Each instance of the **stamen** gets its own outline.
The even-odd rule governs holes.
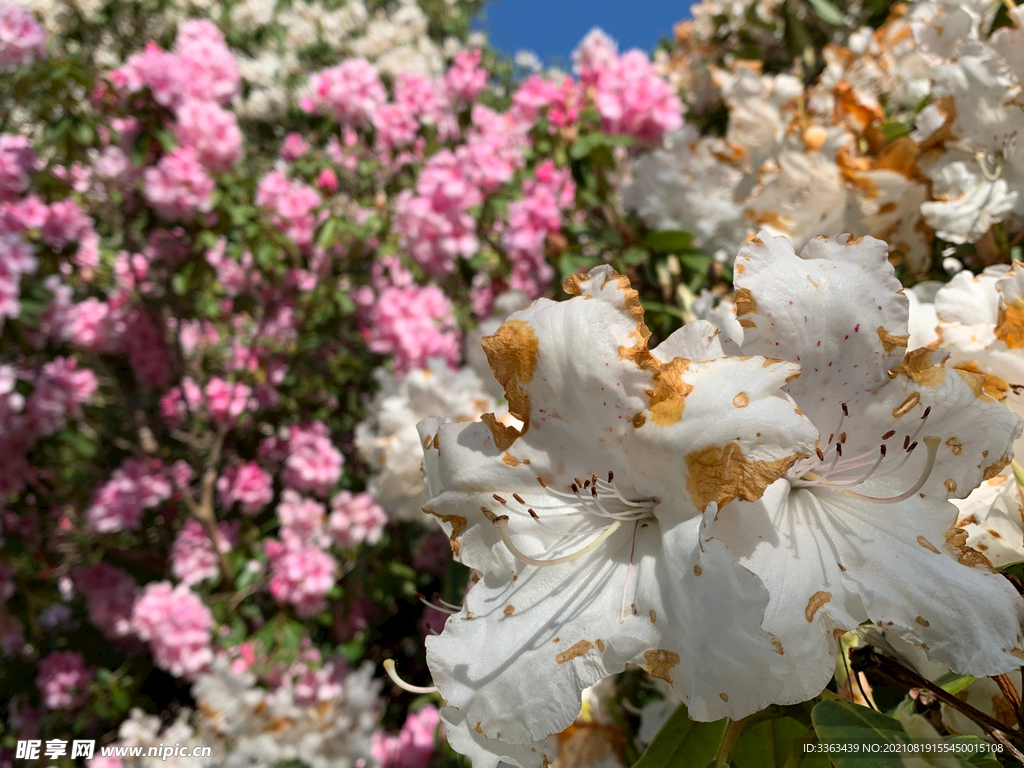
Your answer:
[[[502,497],[497,494],[492,494],[492,496],[495,500],[504,505],[508,502]]]
[[[886,447],[884,444],[880,446],[879,457],[867,472],[857,479],[852,481],[836,482],[832,482],[821,485],[824,487],[849,487],[858,485],[865,481],[876,471],[883,461],[886,455]]]
[[[519,504],[524,505],[525,505],[525,502],[523,498],[517,493],[512,493],[513,497]]]
[[[882,440],[886,440],[890,439],[895,433],[895,430],[890,430],[882,436]]]
[[[608,484],[612,484],[614,480],[614,474],[612,470],[608,470]]]
[[[940,442],[940,437],[931,436],[923,438],[928,450],[926,465],[920,477],[913,487],[898,496],[880,498],[866,495],[843,489],[838,489],[842,492],[863,500],[880,504],[888,504],[897,503],[909,499],[921,489],[927,481],[933,471]],[[917,446],[916,442],[913,447]]]
[[[395,685],[408,692],[416,694],[429,694],[439,692],[435,686],[424,687],[426,686],[415,686],[408,683],[401,679],[398,675],[395,668],[395,663],[393,659],[387,659],[383,661],[383,666],[388,676]]]
[[[508,526],[508,516],[499,516],[493,522],[503,542],[513,556],[522,562],[536,566],[552,566],[572,561],[590,552],[609,538],[622,524],[622,520],[615,520],[597,537],[581,549],[571,554],[548,560],[544,560],[530,557],[519,550],[512,541]]]
[[[442,605],[437,605],[428,601],[426,597],[417,591],[414,595],[423,605],[437,611],[453,615],[461,612],[461,607],[453,605],[442,600],[435,594],[435,599]]]
[[[824,461],[824,455],[820,448],[816,446],[815,450],[818,457],[819,461]]]

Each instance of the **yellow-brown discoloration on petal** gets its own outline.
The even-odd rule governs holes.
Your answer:
[[[644,425],[646,421],[645,413],[641,412],[636,414],[632,417],[631,421],[634,427],[638,429]]]
[[[917,541],[919,545],[931,551],[936,554],[940,554],[939,550],[930,542],[923,536],[917,536]]]
[[[651,609],[649,613],[650,621],[652,624],[656,623],[656,614],[655,610]]]
[[[894,335],[888,332],[883,326],[879,326],[877,332],[886,354],[891,354],[896,348],[906,348],[909,340],[909,334],[901,335]]]
[[[581,640],[566,650],[556,655],[555,659],[557,664],[561,664],[583,655],[593,649],[594,644],[587,640]]]
[[[899,375],[904,375],[921,386],[932,388],[942,385],[945,380],[946,370],[941,364],[937,365],[933,361],[934,350],[927,348],[921,348],[907,353],[902,363],[891,370],[890,375],[894,378]],[[948,356],[941,361],[944,363]]]
[[[720,699],[724,702],[728,702],[729,698],[728,694],[727,694],[723,692],[719,694]]]
[[[1010,386],[1006,380],[993,374],[982,372],[975,361],[960,362],[956,364],[955,369],[964,371],[975,374],[983,378],[983,393],[996,400],[1003,400],[1009,392]],[[971,385],[970,381],[966,379],[965,380]]]
[[[987,481],[1000,474],[1001,471],[1010,463],[1011,457],[1008,455],[1004,455],[998,460],[984,469],[983,474],[983,480]]]
[[[930,627],[930,622],[921,616],[917,616],[915,619],[916,623],[924,627]]]
[[[992,564],[984,555],[967,545],[968,534],[964,529],[954,526],[944,534],[946,549],[957,557],[958,562],[969,567],[981,567],[994,572]]]
[[[595,643],[599,651],[600,652],[604,652],[605,648],[605,644],[602,639],[596,639]]]
[[[505,464],[512,467],[518,466],[520,461],[510,454],[506,452],[503,454],[502,461]]]
[[[957,489],[957,484],[955,480],[949,477],[944,483],[945,487],[949,493],[955,493]]]
[[[650,675],[672,684],[671,671],[680,661],[679,655],[673,652],[664,650],[648,650],[644,655],[646,663],[642,668]]]
[[[650,401],[650,410],[653,423],[659,426],[672,426],[680,421],[685,405],[685,398],[693,391],[693,386],[685,382],[682,377],[690,365],[690,361],[683,358],[675,358],[659,367],[655,374],[653,388],[647,391]]]
[[[816,613],[820,608],[831,600],[832,596],[830,592],[826,591],[818,591],[811,596],[805,608],[805,617],[808,623],[812,623]]]
[[[739,392],[733,399],[733,403],[734,407],[739,408],[746,407],[749,403],[749,396],[744,392]]]
[[[514,606],[510,604],[510,605],[506,606],[503,612],[503,616],[509,616],[513,614],[516,610]]]
[[[892,411],[892,416],[895,418],[899,418],[905,415],[919,403],[921,398],[919,392],[914,392],[908,396],[904,402]]]
[[[712,446],[689,453],[686,457],[688,471],[687,488],[696,507],[703,510],[713,501],[721,507],[733,500],[755,501],[762,496],[766,487],[784,474],[797,459],[797,455],[774,460],[760,461],[750,461],[744,456],[738,443],[730,442],[723,448]]]
[[[756,323],[752,320],[748,318],[740,318],[739,321],[740,326],[744,328],[755,328],[757,327]]]
[[[1010,652],[1010,654],[1019,659],[1024,661],[1024,650],[1017,648],[1013,648]]]
[[[450,534],[450,545],[453,553],[457,558],[461,552],[461,543],[459,538],[467,527],[468,523],[467,518],[459,515],[441,515],[423,507],[422,512],[438,518],[441,522],[446,523],[452,526],[452,530]]]
[[[501,451],[506,451],[515,441],[521,434],[517,429],[500,423],[492,413],[485,413],[481,415],[481,420],[488,428],[495,443],[496,448]]]
[[[985,389],[986,380],[984,375],[972,372],[962,368],[954,368],[956,373],[969,387],[976,398],[981,399],[987,397]]]
[[[1010,350],[1014,350],[1024,348],[1024,306],[1021,302],[1016,301],[1006,306],[1000,306],[998,321],[995,330],[996,337],[1004,342]]]
[[[735,291],[735,302],[737,317],[741,317],[748,314],[757,312],[757,304],[750,290],[746,288],[740,288]]]
[[[785,652],[782,644],[777,638],[772,640],[773,651],[780,655],[784,655]]]
[[[944,443],[950,448],[951,452],[955,455],[960,455],[962,452],[963,446],[956,436],[952,436]]]
[[[698,577],[702,575],[703,570],[701,566],[699,564],[695,565],[694,565],[693,569],[694,575]]]
[[[503,386],[510,413],[524,423],[524,431],[528,427],[530,415],[530,401],[528,393],[520,386],[532,382],[539,354],[539,340],[531,326],[525,320],[516,319],[505,322],[494,334],[483,338],[482,345],[490,366],[497,380]]]

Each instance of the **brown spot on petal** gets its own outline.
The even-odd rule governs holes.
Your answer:
[[[735,291],[735,302],[737,317],[741,317],[747,314],[755,313],[757,310],[757,304],[750,290],[746,288],[740,288]]]
[[[921,386],[932,388],[939,386],[945,381],[946,371],[941,365],[936,365],[933,361],[934,350],[927,348],[920,348],[907,353],[902,363],[891,370],[890,375],[894,378],[899,375],[903,375]]]
[[[919,535],[917,538],[917,542],[923,547],[937,554],[940,554],[939,550],[923,536]]]
[[[516,610],[514,606],[510,604],[511,605],[507,605],[503,611],[503,616],[509,616],[513,614]]]
[[[663,364],[655,371],[653,388],[647,391],[650,401],[650,410],[653,423],[659,426],[672,426],[680,421],[685,405],[685,399],[693,391],[693,386],[685,382],[682,377],[690,365],[690,361],[683,358],[675,358]]]
[[[729,698],[730,697],[724,692],[719,694],[720,699],[724,702],[728,702]]]
[[[652,624],[656,622],[656,614],[655,610],[651,609],[649,613],[650,621]]]
[[[948,493],[955,493],[957,489],[957,484],[955,480],[950,478],[944,481],[944,485]]]
[[[593,649],[594,645],[589,641],[585,640],[581,640],[566,650],[556,655],[555,659],[557,664],[561,664],[583,655]]]
[[[805,610],[805,617],[808,623],[812,622],[817,611],[824,605],[830,601],[832,596],[830,592],[826,591],[818,591],[810,597]]]
[[[641,412],[636,414],[632,417],[631,421],[635,428],[639,429],[646,423],[646,418],[645,413]]]
[[[981,377],[983,393],[996,400],[1004,400],[1010,390],[1010,385],[1006,380],[993,374],[981,371],[975,361],[958,362],[954,368]],[[974,380],[962,376],[966,383],[975,390]],[[976,397],[980,395],[975,391]]]
[[[969,567],[981,567],[990,571],[994,570],[990,562],[982,553],[967,545],[968,534],[964,529],[953,526],[944,535],[946,549],[957,557],[958,562]]]
[[[784,655],[784,649],[782,643],[777,639],[773,639],[771,644],[772,644],[774,652],[780,655]]]
[[[755,501],[762,496],[766,487],[780,477],[798,458],[797,454],[776,460],[750,461],[744,456],[738,443],[730,442],[722,448],[716,445],[689,453],[686,457],[688,471],[687,488],[696,507],[703,510],[713,501],[721,507],[736,498],[746,501]]]
[[[953,436],[948,439],[945,443],[951,450],[954,455],[960,455],[962,451],[963,447],[962,443],[958,439],[957,437]]]
[[[749,399],[748,395],[744,392],[739,392],[733,399],[733,403],[734,407],[739,408],[746,407],[749,403]]]
[[[920,402],[920,392],[914,392],[908,396],[904,402],[892,411],[893,418],[899,418],[905,415]]]
[[[694,575],[698,577],[702,575],[703,570],[701,566],[699,564],[695,565],[694,565],[693,569]]]
[[[512,467],[518,466],[520,461],[510,454],[506,452],[503,454],[502,461],[505,464]]]
[[[441,522],[451,525],[452,529],[450,535],[450,545],[453,553],[457,558],[461,552],[461,543],[459,538],[468,525],[467,518],[459,515],[441,515],[423,507],[422,512],[438,518]]]
[[[643,665],[643,669],[653,677],[661,679],[672,685],[671,671],[680,661],[679,655],[673,652],[664,650],[647,650],[644,655],[647,664]]]
[[[916,616],[915,621],[916,623],[924,627],[930,627],[930,622],[925,619],[921,616]]]
[[[602,639],[596,639],[595,643],[599,651],[600,652],[604,652],[605,648],[605,644]]]
[[[521,385],[530,383],[533,378],[539,354],[539,340],[531,326],[525,320],[514,319],[505,322],[494,334],[483,338],[481,342],[491,368],[497,380],[503,386],[510,413],[524,423],[524,431],[528,427],[530,415],[530,397]]]
[[[984,469],[983,474],[983,480],[987,481],[998,475],[1010,461],[1010,456],[1005,455],[998,460]]]
[[[894,335],[888,332],[883,326],[879,326],[877,332],[886,354],[892,354],[895,349],[900,348],[906,348],[909,340],[909,334],[901,335]]]
[[[1024,650],[1014,647],[1010,652],[1010,654],[1019,659],[1024,661]]]

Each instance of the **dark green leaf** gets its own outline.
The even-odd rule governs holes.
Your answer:
[[[685,706],[680,705],[658,733],[634,768],[705,768],[714,758],[727,728],[728,720],[724,719],[710,723],[696,722],[690,719]]]
[[[668,230],[649,233],[642,242],[643,246],[652,250],[666,253],[684,251],[692,247],[693,235],[688,232],[680,230]]]
[[[809,730],[807,726],[790,717],[777,717],[758,722],[744,728],[732,750],[729,759],[733,768],[783,768],[794,752],[802,749],[802,740]],[[794,764],[800,768],[831,768],[827,757],[812,754],[798,755]]]
[[[812,720],[817,737],[824,744],[850,748],[866,744],[876,744],[881,745],[905,742],[909,740],[899,721],[842,699],[832,699],[819,702],[812,711]],[[835,768],[903,768],[899,754],[879,754],[866,757],[861,751],[829,753]]]

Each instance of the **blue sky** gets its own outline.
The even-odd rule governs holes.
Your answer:
[[[487,32],[493,46],[509,54],[521,49],[534,50],[547,64],[568,64],[571,51],[591,27],[599,26],[618,41],[621,49],[637,47],[650,51],[661,37],[671,37],[673,23],[689,15],[690,0],[490,0],[486,7],[484,16],[477,26]]]

